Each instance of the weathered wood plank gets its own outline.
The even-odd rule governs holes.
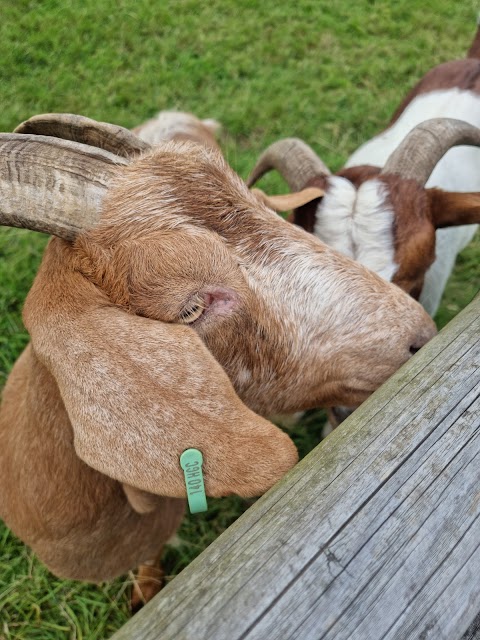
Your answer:
[[[475,619],[472,623],[463,637],[462,640],[480,640],[480,611]]]
[[[193,636],[213,640],[292,638],[305,639],[386,639],[429,638],[454,640],[461,637],[480,609],[480,348],[480,295],[439,336],[423,349],[356,412],[235,523],[113,638],[179,640]]]

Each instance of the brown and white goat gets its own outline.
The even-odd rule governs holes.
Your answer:
[[[24,307],[24,320],[32,340],[15,365],[5,386],[0,414],[0,515],[58,576],[95,581],[109,579],[159,555],[161,548],[179,525],[184,509],[185,486],[178,458],[185,448],[196,447],[203,452],[206,492],[212,496],[261,494],[280,478],[298,459],[290,438],[261,415],[342,403],[360,403],[435,333],[434,324],[418,303],[397,288],[293,225],[283,221],[253,195],[217,152],[188,143],[163,143],[150,152],[131,132],[70,116],[62,135],[88,144],[41,135],[11,134],[0,135],[0,223],[54,233]]]
[[[480,221],[480,148],[480,86],[480,30],[466,59],[445,63],[431,70],[410,92],[395,113],[387,129],[354,152],[343,168],[333,175],[310,147],[298,139],[281,140],[270,146],[261,156],[248,181],[250,186],[272,167],[278,169],[294,192],[311,185],[324,189],[324,196],[295,211],[294,221],[336,249],[358,261],[417,298],[431,315],[435,313],[458,253],[472,238]]]
[[[222,126],[216,120],[210,119],[200,119],[190,113],[178,111],[161,111],[157,116],[134,128],[133,132],[144,141],[150,144],[156,144],[170,140],[195,142],[203,146],[220,151],[216,138]]]
[[[251,186],[269,169],[276,168],[294,191],[312,187],[323,189],[324,195],[295,210],[293,221],[342,253],[354,259],[400,287],[418,300],[431,315],[435,313],[458,254],[472,238],[480,220],[480,126],[480,31],[478,31],[467,58],[443,64],[430,71],[411,91],[395,113],[388,128],[354,152],[343,168],[333,175],[311,148],[299,139],[285,139],[272,144],[260,157],[248,181]],[[337,406],[329,421],[334,425],[351,412]]]

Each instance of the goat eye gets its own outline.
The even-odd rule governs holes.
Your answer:
[[[201,317],[204,312],[206,307],[205,302],[201,297],[197,295],[193,298],[189,302],[185,308],[181,312],[179,317],[178,322],[182,324],[190,324],[194,322]]]

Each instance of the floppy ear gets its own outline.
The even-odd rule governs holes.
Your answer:
[[[426,189],[429,200],[433,223],[436,228],[440,228],[468,224],[476,224],[480,223],[480,192],[449,192],[436,188]]]
[[[316,199],[323,197],[325,193],[322,189],[315,187],[309,187],[300,191],[288,194],[272,196],[269,196],[259,189],[255,188],[251,190],[259,200],[275,211],[280,212],[286,212],[304,205]]]
[[[76,453],[86,464],[131,487],[156,494],[177,497],[186,495],[179,457],[186,448],[201,449],[206,490],[209,495],[220,496],[235,493],[244,496],[260,495],[276,482],[297,460],[296,448],[285,433],[247,408],[237,396],[227,375],[191,327],[169,324],[130,314],[111,304],[107,297],[75,268],[71,245],[55,238],[50,243],[38,275],[25,304],[24,319],[31,336],[34,351],[55,379],[72,425]]]

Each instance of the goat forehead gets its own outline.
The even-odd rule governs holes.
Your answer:
[[[388,197],[388,187],[378,179],[367,180],[356,189],[350,181],[343,177],[333,176],[330,180],[329,188],[317,211],[315,229],[316,235],[329,245],[374,271],[387,280],[391,280],[398,267],[395,262],[394,231],[394,213]]]
[[[116,182],[105,200],[103,218],[107,222],[131,225],[144,221],[153,225],[174,220],[175,224],[187,222],[216,229],[239,227],[247,220],[255,217],[255,210],[262,206],[239,177],[218,153],[191,143],[165,142],[129,166],[119,170]]]

